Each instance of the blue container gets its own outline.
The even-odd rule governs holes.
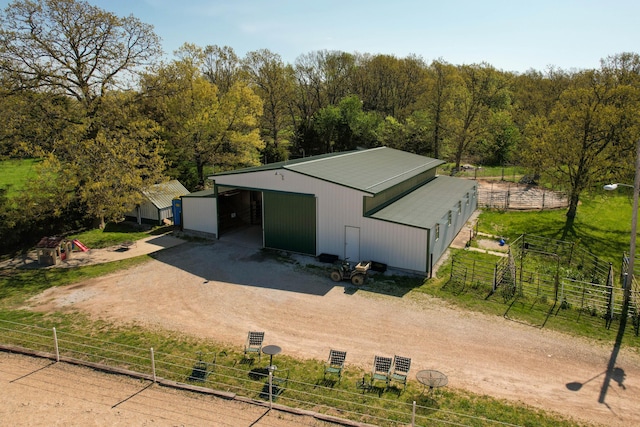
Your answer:
[[[181,224],[182,206],[181,199],[177,198],[178,199],[173,199],[172,204],[173,221],[174,225],[178,226],[182,225]]]

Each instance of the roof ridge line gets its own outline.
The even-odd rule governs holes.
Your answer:
[[[329,157],[325,157],[317,159],[295,163],[290,165],[284,164],[281,168],[290,169],[289,165],[290,166],[306,165],[312,163],[318,162],[326,160],[330,160],[346,156],[358,154],[366,151],[370,151],[386,147],[376,147],[370,149],[350,151],[344,153]]]

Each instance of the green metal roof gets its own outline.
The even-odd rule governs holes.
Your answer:
[[[436,178],[373,214],[369,217],[396,223],[427,229],[431,228],[453,208],[465,191],[472,192],[473,187],[477,185],[475,181],[445,176],[437,176]]]
[[[386,147],[380,147],[371,149],[329,154],[309,157],[292,161],[282,162],[217,174],[215,175],[224,175],[232,173],[244,173],[262,170],[287,169],[309,176],[372,194],[376,194],[423,172],[434,168],[445,162],[443,161],[398,150]]]
[[[205,189],[207,190],[203,190],[187,194],[182,196],[182,197],[189,198],[194,198],[211,197],[215,197],[215,190],[213,189]]]
[[[325,154],[301,158],[292,159],[285,161],[272,163],[256,166],[221,172],[220,172],[208,177],[209,179],[213,179],[216,176],[239,174],[252,172],[259,171],[264,171],[281,169],[287,166],[310,161],[310,160],[337,156],[344,153],[329,153]]]
[[[167,208],[172,206],[172,200],[190,193],[178,180],[172,180],[167,182],[153,185],[142,191],[142,192],[155,207],[159,209]]]

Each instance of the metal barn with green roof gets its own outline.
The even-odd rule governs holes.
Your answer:
[[[206,227],[211,235],[220,238],[228,231],[240,226],[261,227],[262,247],[313,255],[330,254],[353,261],[368,260],[385,264],[390,268],[428,274],[477,207],[477,185],[475,181],[436,175],[436,168],[444,161],[385,147],[321,155],[216,174],[208,178],[214,181],[212,216],[206,225],[198,225],[192,228]]]

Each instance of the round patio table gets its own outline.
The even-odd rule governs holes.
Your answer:
[[[424,385],[423,391],[424,393],[424,388],[429,387],[429,391],[435,388],[444,386],[448,384],[448,379],[446,375],[436,370],[420,370],[416,375],[417,381]]]
[[[273,356],[280,353],[282,349],[279,346],[275,345],[267,345],[262,348],[262,352],[265,354],[270,355],[270,367],[273,366]]]

